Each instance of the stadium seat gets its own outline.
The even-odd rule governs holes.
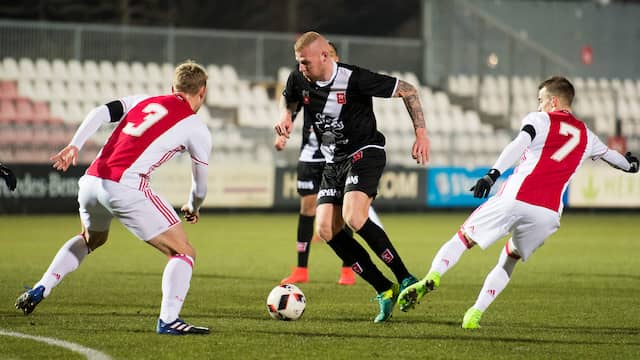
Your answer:
[[[33,79],[37,77],[37,76],[34,63],[33,63],[32,59],[23,57],[18,61],[19,71],[19,77],[22,78],[29,79]]]
[[[9,57],[5,57],[3,60],[3,73],[4,79],[11,80],[16,80],[20,78],[20,72],[18,64],[15,58]]]
[[[44,79],[51,79],[53,75],[51,66],[50,62],[46,59],[42,58],[38,58],[35,62],[35,67],[37,74],[37,78]]]
[[[69,75],[67,65],[65,61],[60,59],[54,59],[51,64],[52,70],[52,79],[57,80],[69,80]]]
[[[170,81],[170,79],[168,79],[162,75],[162,72],[160,67],[157,63],[153,62],[150,62],[146,64],[146,70],[148,83],[152,83],[159,84],[165,82]]]
[[[17,123],[26,123],[34,121],[34,113],[33,106],[31,100],[24,98],[18,98],[15,102],[16,114],[15,119]]]
[[[48,101],[52,99],[50,86],[48,81],[43,79],[36,79],[35,81],[33,91],[34,89],[33,98],[36,100]]]
[[[133,62],[132,62],[130,67],[131,75],[131,81],[133,81],[145,84],[148,82],[152,82],[149,79],[148,74],[145,67],[141,62],[135,61]]]
[[[48,105],[42,101],[35,101],[33,104],[33,121],[37,123],[37,122],[44,123],[51,123],[52,121]]]
[[[13,99],[0,99],[0,123],[5,123],[12,122],[16,120],[17,112]]]
[[[36,95],[34,85],[32,81],[27,79],[19,79],[18,82],[17,87],[18,87],[17,91],[20,95],[21,96],[32,98]]]
[[[100,69],[98,65],[95,61],[91,60],[86,60],[85,62],[84,60],[83,71],[85,81],[100,81],[102,78]],[[113,79],[108,79],[109,81],[113,81]]]
[[[55,100],[65,100],[69,98],[69,93],[66,85],[64,81],[60,79],[51,82],[51,86],[50,99]]]
[[[114,68],[115,72],[115,78],[117,83],[128,82],[133,82],[133,76],[130,68],[128,63],[124,61],[117,61]]]
[[[236,71],[234,67],[228,64],[226,64],[221,67],[220,72],[220,76],[223,83],[230,84],[234,84],[238,81],[238,77]]]
[[[84,69],[82,65],[78,60],[73,59],[68,61],[67,65],[68,75],[68,79],[83,82],[85,81],[85,76]]]
[[[107,60],[102,60],[99,64],[99,70],[100,70],[99,74],[99,79],[103,81],[120,82],[116,75],[116,72],[113,63]],[[124,79],[125,82],[128,79]]]
[[[222,83],[222,79],[220,67],[218,65],[214,64],[209,64],[206,68],[207,73],[209,82],[212,83],[218,84]]]
[[[14,99],[18,97],[18,91],[17,86],[15,81],[0,81],[0,99]]]

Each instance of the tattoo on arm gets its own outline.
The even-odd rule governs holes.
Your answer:
[[[422,107],[416,88],[412,85],[402,80],[398,80],[398,86],[396,92],[394,96],[402,98],[415,128],[426,128],[426,124]]]

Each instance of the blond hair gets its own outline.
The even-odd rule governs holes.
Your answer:
[[[300,36],[296,41],[294,45],[294,52],[299,52],[314,42],[319,39],[324,39],[324,37],[320,34],[316,32],[310,31],[309,31]]]
[[[191,60],[188,60],[177,66],[175,70],[173,82],[174,91],[192,95],[196,95],[202,87],[206,87],[206,83],[209,76],[203,66]]]

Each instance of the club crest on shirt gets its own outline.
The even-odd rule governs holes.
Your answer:
[[[342,93],[336,93],[337,103],[340,104],[345,104],[346,102],[346,98],[345,93],[340,92]]]
[[[309,104],[310,102],[310,94],[308,90],[302,90],[303,102],[305,104]]]

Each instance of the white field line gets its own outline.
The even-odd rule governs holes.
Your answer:
[[[89,360],[111,360],[111,357],[99,351],[89,348],[81,346],[81,345],[53,338],[38,336],[30,335],[16,332],[6,331],[0,328],[0,335],[32,340],[45,343],[51,345],[62,347],[83,355]]]

